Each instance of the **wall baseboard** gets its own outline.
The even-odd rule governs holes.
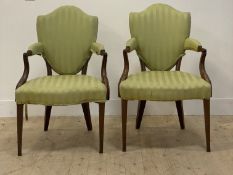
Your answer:
[[[177,115],[175,104],[174,102],[148,102],[145,111],[145,115]],[[211,115],[233,115],[233,98],[211,98]],[[52,113],[53,116],[78,116],[83,115],[81,105],[76,105],[72,106],[57,106],[53,108]],[[185,115],[203,115],[203,104],[201,100],[189,100],[184,102],[184,109]],[[12,100],[0,100],[0,117],[16,117],[16,103]],[[121,102],[118,98],[118,100],[111,100],[106,103],[106,115],[110,115],[112,116],[121,114]],[[29,105],[29,116],[44,116],[44,106],[38,105]],[[136,115],[137,109],[137,101],[130,101],[128,105],[128,115]],[[98,104],[91,103],[90,107],[92,116],[98,116]]]

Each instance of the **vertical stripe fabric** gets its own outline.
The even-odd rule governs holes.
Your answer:
[[[189,73],[178,71],[148,71],[144,72],[141,72],[130,76],[120,84],[120,95],[122,99],[129,100],[141,100],[162,101],[173,101],[177,100],[196,99],[209,99],[211,96],[211,85],[200,77]]]
[[[43,56],[49,63],[56,72],[60,74],[75,74],[79,72],[91,55],[90,50],[91,44],[96,41],[98,29],[98,18],[93,16],[88,15],[78,8],[73,6],[62,6],[51,13],[47,15],[37,17],[37,27],[38,41],[43,44],[44,52]]]
[[[154,4],[145,10],[141,12],[135,13],[131,13],[129,18],[130,24],[130,30],[132,38],[136,38],[138,46],[136,51],[141,60],[143,60],[147,67],[151,70],[161,70],[159,71],[169,70],[176,62],[179,58],[180,55],[184,53],[184,43],[185,39],[189,37],[190,31],[191,17],[189,13],[182,12],[178,11],[171,7],[167,5],[163,4]]]
[[[16,94],[15,95],[17,104],[32,104],[53,105],[51,106],[58,105],[66,105],[79,104],[87,102],[106,102],[106,95],[107,91],[105,85],[99,80],[93,77],[85,75],[57,75],[55,76],[50,76],[42,77],[31,80],[27,82],[16,90]]]

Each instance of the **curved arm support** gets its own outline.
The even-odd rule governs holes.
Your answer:
[[[107,67],[107,53],[104,51],[102,51],[101,54],[103,57],[103,59],[101,69],[101,75],[102,81],[105,85],[107,89],[107,99],[108,101],[110,97],[110,93],[109,82],[107,76],[106,65]]]
[[[82,70],[81,74],[84,75],[88,74],[87,73],[88,66],[90,59],[89,57],[88,59],[82,69]]]
[[[17,84],[16,89],[23,85],[27,80],[29,73],[29,64],[28,57],[34,55],[31,53],[33,52],[29,50],[28,52],[27,50],[27,52],[23,54],[24,67],[24,71],[22,76],[18,83]]]
[[[203,48],[202,47],[201,52],[202,52],[199,65],[200,74],[202,78],[211,84],[211,81],[206,71],[205,66],[205,59],[207,54],[207,50]]]
[[[176,71],[180,71],[182,61],[183,57],[185,54],[181,54],[179,57],[179,58],[176,63],[175,65],[175,69]]]
[[[110,94],[109,81],[108,81],[106,68],[107,64],[107,56],[108,56],[106,52],[105,51],[103,44],[95,42],[93,43],[92,43],[90,51],[93,53],[97,54],[98,55],[102,55],[103,57],[101,69],[101,75],[102,83],[104,83],[107,89],[107,100],[109,100]],[[86,72],[88,63],[87,61],[87,65],[85,65],[83,70],[82,73],[85,74],[86,74]]]
[[[30,56],[37,55],[42,55],[43,53],[43,47],[41,43],[35,43],[30,46],[29,47],[27,52],[23,54],[24,67],[24,71],[22,76],[18,83],[17,84],[16,89],[23,85],[24,84],[25,84],[28,78],[30,68],[29,65],[28,57]],[[52,69],[48,62],[45,59],[47,69],[47,73],[48,75],[52,75]]]
[[[199,64],[199,68],[200,74],[203,79],[211,84],[211,81],[206,71],[205,66],[205,59],[207,54],[207,50],[206,49],[202,47],[201,43],[197,40],[191,38],[187,38],[185,41],[185,42],[184,46],[185,50],[192,50],[197,52],[201,52],[201,56]]]
[[[130,52],[130,48],[129,47],[125,47],[127,48],[123,50],[124,63],[124,67],[123,72],[119,81],[118,86],[118,95],[120,98],[120,86],[121,82],[127,79],[128,78],[129,66],[128,53]]]
[[[45,60],[46,63],[47,73],[48,76],[52,76],[52,68],[49,63]]]

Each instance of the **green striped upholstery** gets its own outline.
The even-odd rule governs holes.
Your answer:
[[[161,71],[170,69],[184,52],[184,45],[185,39],[189,37],[190,31],[191,18],[189,13],[180,12],[169,6],[164,4],[154,4],[142,12],[136,13],[131,13],[129,21],[130,21],[130,27],[131,37],[135,38],[137,47],[136,51],[139,57],[146,65],[150,70],[159,70]]]
[[[79,104],[87,102],[104,102],[106,99],[106,88],[104,84],[100,81],[93,77],[85,75],[59,75],[55,76],[48,76],[35,79],[31,80],[27,82],[16,90],[16,104],[32,104],[53,105],[51,106],[58,105],[66,105]]]
[[[137,48],[137,42],[135,38],[132,38],[128,40],[126,44],[126,48],[127,46],[130,50],[131,51],[138,49]]]
[[[38,40],[43,46],[43,56],[57,73],[62,74],[75,74],[79,72],[91,55],[90,49],[92,43],[96,41],[98,28],[98,18],[93,16],[89,16],[80,9],[76,7],[72,6],[62,6],[53,12],[47,15],[39,16],[37,20],[37,28]]]
[[[145,72],[141,72],[134,75],[131,75],[125,80],[120,84],[120,95],[122,99],[129,100],[141,100],[162,101],[172,101],[176,100],[195,99],[209,99],[211,96],[211,85],[200,77],[185,72],[175,71],[147,71]]]
[[[42,43],[35,43],[33,44],[32,44],[28,47],[28,51],[29,49],[32,53],[32,55],[35,55],[40,54],[38,55],[43,55],[43,47]]]
[[[187,38],[185,41],[185,42],[184,46],[185,50],[189,50],[198,51],[198,49],[202,47],[201,43],[197,40],[192,38]]]
[[[96,54],[99,55],[102,53],[100,52],[105,50],[103,45],[100,43],[94,42],[93,44],[92,42],[91,49],[90,48],[91,52]]]

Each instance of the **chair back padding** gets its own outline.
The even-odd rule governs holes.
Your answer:
[[[136,12],[130,13],[129,22],[130,20],[130,27],[131,37],[137,38],[136,39],[138,46],[136,51],[139,57],[146,65],[150,70],[158,70],[162,71],[171,69],[176,63],[180,56],[180,55],[184,54],[184,42],[186,38],[188,38],[190,33],[191,17],[190,13],[182,12],[178,11],[170,6],[163,4],[154,4],[149,7],[145,10],[141,12]]]
[[[53,69],[53,70],[59,74],[75,74],[79,72],[82,68],[91,55],[90,50],[91,43],[96,41],[98,29],[98,17],[88,15],[78,8],[73,6],[62,6],[51,13],[47,15],[38,16],[37,21],[37,27],[38,41],[42,43],[44,51],[43,56]]]

